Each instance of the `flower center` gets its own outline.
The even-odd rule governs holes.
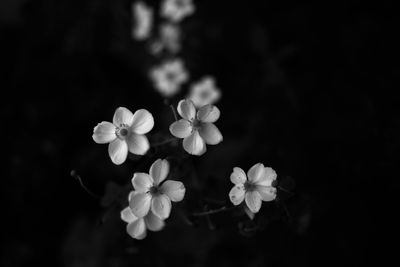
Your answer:
[[[256,185],[247,181],[246,182],[244,185],[245,191],[254,191],[256,189]]]
[[[117,137],[123,140],[124,139],[128,136],[129,133],[128,126],[123,124],[119,127],[117,127],[116,132]]]
[[[202,124],[199,120],[195,119],[194,119],[192,123],[192,126],[194,130],[199,130],[201,128]]]
[[[160,193],[160,189],[156,186],[152,186],[149,191],[152,195],[155,195]]]

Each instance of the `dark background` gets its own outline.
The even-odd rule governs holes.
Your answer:
[[[296,184],[294,196],[264,207],[254,225],[243,216],[217,215],[211,218],[215,231],[201,219],[191,226],[186,223],[183,214],[200,210],[188,188],[186,203],[177,204],[163,232],[151,233],[144,241],[134,241],[125,232],[125,224],[119,220],[119,211],[124,206],[133,171],[146,171],[155,157],[147,156],[115,167],[108,158],[106,146],[95,144],[91,137],[93,128],[99,121],[110,120],[117,106],[125,106],[132,110],[146,108],[154,114],[156,124],[149,137],[151,141],[167,133],[168,126],[173,120],[172,114],[145,76],[148,67],[159,62],[147,54],[144,45],[130,40],[130,1],[84,0],[47,0],[13,1],[1,1],[0,33],[1,103],[3,162],[1,180],[2,224],[0,266],[215,266],[364,266],[369,263],[383,265],[397,258],[398,246],[395,235],[399,222],[395,217],[397,211],[400,119],[398,115],[399,97],[391,91],[398,91],[400,69],[397,57],[398,15],[393,3],[380,1],[370,5],[362,1],[295,3],[288,1],[202,1],[197,3],[196,13],[182,24],[185,34],[183,56],[194,81],[206,74],[214,75],[224,95],[218,105],[223,114],[217,124],[224,136],[224,143],[210,148],[204,157],[190,159],[201,183],[200,194],[228,203],[229,175],[235,165],[246,170],[259,161],[277,170],[279,180],[292,178]],[[72,169],[79,174],[86,186],[98,196],[108,196],[100,200],[88,194],[70,174]],[[255,231],[243,231],[243,223],[256,227]],[[174,105],[184,95],[185,90],[171,101]],[[286,206],[289,215],[282,215],[282,205]]]

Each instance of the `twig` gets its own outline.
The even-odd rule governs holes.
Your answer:
[[[76,172],[75,170],[71,170],[71,171],[70,175],[74,178],[79,181],[80,186],[91,196],[97,199],[98,199],[101,198],[92,192],[83,184],[82,179]]]
[[[201,216],[205,216],[218,213],[225,211],[231,210],[235,208],[235,206],[228,208],[225,206],[222,207],[218,209],[211,210],[203,212],[197,212],[192,214],[193,216],[197,216],[197,217]]]
[[[158,143],[153,144],[152,146],[155,147],[163,145],[171,142],[176,140],[176,138],[169,138],[171,139],[167,139]]]
[[[178,121],[178,118],[174,107],[171,103],[170,107],[173,113],[175,120],[176,121]]]

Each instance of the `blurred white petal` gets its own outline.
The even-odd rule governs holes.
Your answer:
[[[137,220],[138,219],[132,212],[132,211],[129,206],[125,208],[120,212],[121,219],[125,222],[128,223],[131,223]]]
[[[159,231],[165,226],[165,222],[153,214],[153,212],[149,211],[149,213],[144,218],[147,228],[151,231]]]
[[[209,104],[200,108],[197,114],[197,118],[202,122],[209,123],[213,123],[219,119],[220,115],[220,111],[216,106],[212,105]]]
[[[154,125],[154,119],[151,113],[148,111],[144,109],[139,109],[141,110],[138,110],[134,113],[132,121],[131,130],[135,133],[140,135],[148,133],[153,127]]]
[[[108,143],[112,141],[116,138],[116,133],[115,135],[116,127],[112,123],[104,121],[100,123],[94,128],[92,137],[95,142],[101,144]]]
[[[150,193],[136,193],[131,199],[129,205],[134,215],[140,218],[146,216],[148,213],[150,209],[152,197]]]
[[[238,168],[240,167],[237,167],[233,168],[233,171],[230,177],[231,182],[235,184],[244,184],[246,181],[246,175],[242,168]]]
[[[169,129],[170,129],[171,134],[179,138],[185,138],[189,136],[192,132],[193,129],[191,124],[188,120],[184,119],[179,120],[171,124]]]
[[[221,94],[220,90],[216,87],[214,78],[210,76],[205,76],[207,77],[204,77],[199,81],[191,85],[190,90],[189,98],[191,99],[196,107],[199,108],[209,104],[213,104],[219,100],[221,96]]]
[[[137,192],[147,192],[153,185],[153,181],[152,177],[148,174],[144,173],[135,173],[132,179],[132,184],[134,188]]]
[[[199,156],[205,153],[206,151],[206,147],[205,143],[203,139],[198,132],[199,131],[195,131],[188,137],[184,138],[183,142],[183,146],[185,150],[186,151],[190,154]]]
[[[148,38],[150,36],[153,23],[153,11],[151,7],[149,7],[144,3],[140,1],[141,2],[133,2],[132,7],[133,17],[134,15],[135,20],[135,24],[132,31],[133,38],[137,40],[144,40]]]
[[[113,124],[118,127],[119,127],[122,125],[126,125],[131,126],[133,118],[133,115],[131,111],[124,107],[121,107],[117,108],[114,114],[113,120]]]
[[[144,221],[141,217],[140,219],[128,224],[126,228],[128,234],[133,238],[140,240],[145,238],[146,236],[146,226]]]
[[[165,179],[168,175],[169,174],[170,166],[168,161],[164,159],[158,159],[151,165],[149,173],[151,177],[152,177],[154,181],[154,185],[158,186],[161,182],[165,180]]]
[[[180,201],[184,198],[185,192],[186,190],[184,184],[181,182],[172,180],[168,180],[164,182],[161,187],[161,192],[167,195],[171,200],[171,201],[176,202]]]
[[[128,144],[129,151],[134,154],[139,155],[144,155],[149,150],[150,146],[149,142],[146,136],[144,135],[140,135],[132,133],[130,133],[127,138],[126,141]]]
[[[110,143],[108,147],[109,156],[114,164],[118,165],[122,164],[126,160],[128,153],[128,146],[125,140],[116,139]]]
[[[181,100],[178,104],[177,110],[181,117],[189,121],[193,121],[196,115],[196,110],[194,106],[192,101],[188,99],[184,99],[186,100]]]
[[[249,191],[251,192],[246,192],[245,197],[245,201],[247,205],[251,212],[256,213],[260,210],[262,202],[262,200],[260,194],[256,191]]]
[[[243,200],[245,196],[245,190],[244,185],[240,184],[241,185],[236,185],[231,189],[229,193],[229,197],[231,201],[234,205],[238,205],[243,202]]]
[[[261,181],[264,177],[265,169],[263,164],[261,163],[257,163],[249,169],[248,174],[247,172],[248,180],[252,183],[258,183],[258,181]]]
[[[215,145],[219,143],[223,140],[223,137],[221,133],[217,127],[212,123],[205,123],[200,127],[199,132],[200,136],[203,138],[206,143],[207,144],[211,145]]]
[[[171,210],[171,202],[168,196],[162,194],[153,197],[151,207],[151,211],[158,217],[163,220],[169,217]]]

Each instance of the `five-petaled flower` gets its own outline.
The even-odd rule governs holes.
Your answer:
[[[160,231],[165,226],[165,222],[156,216],[150,211],[147,215],[141,218],[136,217],[129,206],[121,211],[121,219],[127,223],[126,229],[128,234],[133,238],[140,240],[145,238],[147,233],[147,229],[151,231]],[[128,200],[130,201],[137,192],[131,191],[129,195]]]
[[[223,140],[222,134],[214,124],[220,116],[220,111],[215,105],[208,105],[201,107],[196,113],[196,108],[191,100],[187,99],[179,102],[177,110],[182,119],[171,124],[169,129],[172,135],[179,138],[183,138],[183,147],[189,154],[196,155],[203,155],[206,151],[206,144],[211,145],[215,145],[219,143]]]
[[[135,22],[134,26],[132,29],[132,36],[137,40],[144,40],[148,38],[150,36],[153,23],[153,12],[152,8],[148,6],[143,2],[139,1],[141,2],[134,2],[132,5],[132,10]]]
[[[276,197],[276,189],[273,185],[273,181],[276,180],[277,174],[273,169],[269,167],[264,167],[263,163],[258,163],[251,167],[246,176],[245,172],[239,167],[235,167],[230,177],[231,182],[235,184],[235,185],[231,190],[229,194],[230,200],[234,205],[238,205],[245,200],[245,202],[251,212],[256,213],[260,210],[262,201],[273,201]]]
[[[130,199],[129,205],[134,215],[141,218],[147,215],[151,209],[154,215],[163,220],[169,217],[171,209],[171,201],[176,202],[181,201],[184,197],[186,190],[182,182],[170,180],[163,182],[169,174],[170,167],[167,160],[158,159],[151,165],[149,174],[143,173],[135,173],[132,182],[134,188],[137,193]]]
[[[192,1],[193,0],[165,0],[162,4],[160,12],[162,16],[174,22],[179,22],[185,18],[186,17],[190,15],[195,12],[195,7]]]
[[[208,104],[213,104],[219,100],[221,96],[221,94],[220,90],[216,87],[214,78],[210,76],[206,76],[196,83],[192,84],[190,88],[190,92],[188,98],[191,99],[196,107],[201,107]]]
[[[184,66],[182,60],[178,59],[174,59],[165,62],[160,65],[155,67],[151,69],[149,75],[154,84],[155,88],[165,97],[170,97],[174,95],[180,91],[181,85],[187,81],[189,77],[189,75]]]
[[[137,110],[134,114],[126,108],[120,107],[116,109],[113,118],[113,123],[104,121],[98,124],[94,129],[92,137],[95,142],[101,144],[109,143],[108,152],[113,163],[119,165],[126,161],[128,151],[134,154],[143,155],[147,152],[150,146],[147,138],[144,134],[148,133],[154,127],[154,120],[152,114],[148,111],[144,109]]]

